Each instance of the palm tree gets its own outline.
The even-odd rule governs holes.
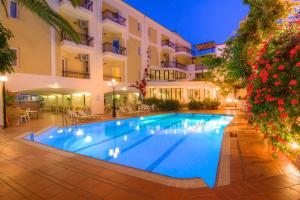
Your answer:
[[[51,8],[47,2],[47,0],[16,0],[19,5],[24,7],[28,9],[44,20],[47,23],[58,31],[62,31],[70,37],[74,42],[78,43],[80,39],[78,34],[72,27],[68,21],[67,21],[55,11]],[[84,1],[85,0],[69,0],[74,7],[81,5]],[[0,0],[0,5],[2,5],[3,6],[7,16],[8,16],[7,0]]]

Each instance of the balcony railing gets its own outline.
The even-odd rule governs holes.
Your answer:
[[[126,26],[126,18],[123,17],[117,13],[115,13],[109,10],[106,10],[102,12],[102,20],[108,19],[119,24],[123,26]]]
[[[176,52],[185,52],[189,54],[193,54],[192,53],[191,49],[188,48],[183,46],[177,46],[176,48]]]
[[[201,71],[209,69],[205,66],[203,65],[196,65],[195,67],[195,71]]]
[[[81,7],[86,9],[90,11],[93,11],[93,1],[91,0],[84,0],[80,6]],[[59,2],[63,2],[67,0],[59,0]]]
[[[87,0],[83,1],[83,2],[80,6],[92,12],[93,12],[93,1],[89,0]]]
[[[114,47],[112,43],[107,43],[109,42],[103,44],[103,52],[110,52],[120,55],[124,55],[125,57],[126,53],[126,49],[125,47],[121,47],[121,46],[117,48],[118,47]]]
[[[186,65],[176,62],[169,62],[165,63],[167,62],[163,62],[161,63],[163,68],[175,68],[183,70],[188,71],[188,69]]]
[[[176,45],[168,40],[162,40],[162,46],[167,46],[175,49]]]
[[[122,80],[122,77],[120,77],[109,75],[103,75],[103,79],[106,81],[112,81],[110,80],[114,79],[119,82],[123,81]]]
[[[88,46],[93,46],[93,42],[94,38],[85,34],[79,34],[80,38],[79,44],[80,44]],[[73,41],[70,36],[66,34],[63,32],[61,32],[61,38],[62,42],[64,40]]]
[[[85,79],[89,79],[90,77],[90,73],[88,72],[81,72],[71,71],[63,70],[62,72],[62,76],[65,77],[78,78]]]

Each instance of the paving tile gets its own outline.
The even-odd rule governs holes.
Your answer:
[[[59,125],[61,121],[60,115],[42,115],[41,119],[32,121],[32,123],[10,128],[5,130],[0,130],[0,146],[1,150],[0,161],[0,174],[4,175],[14,184],[13,187],[0,179],[0,199],[35,199],[61,199],[66,200],[70,199],[74,200],[81,199],[97,200],[104,199],[127,199],[125,200],[144,199],[174,200],[178,199],[199,200],[274,200],[278,199],[291,200],[300,199],[300,176],[297,176],[297,171],[285,157],[281,156],[276,160],[272,158],[269,147],[262,139],[261,135],[248,126],[246,121],[236,117],[230,127],[231,131],[238,135],[230,139],[231,144],[230,171],[231,184],[227,186],[218,187],[214,189],[205,188],[195,189],[183,189],[161,185],[156,183],[124,174],[98,165],[97,161],[93,162],[82,162],[80,154],[68,157],[35,147],[19,141],[13,138],[27,131],[37,131],[42,129],[51,123]],[[225,111],[217,111],[220,113]],[[22,196],[26,193],[27,196]]]

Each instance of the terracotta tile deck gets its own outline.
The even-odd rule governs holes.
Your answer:
[[[268,146],[262,138],[252,127],[248,126],[242,115],[239,112],[229,127],[231,133],[230,144],[231,142],[230,173],[231,184],[211,189],[207,188],[193,189],[183,189],[162,185],[131,176],[106,168],[93,164],[96,160],[92,162],[83,162],[78,159],[80,155],[67,156],[32,146],[15,138],[27,132],[38,131],[53,124],[60,125],[62,120],[60,116],[52,114],[42,115],[41,119],[37,120],[33,120],[30,124],[26,124],[16,127],[12,127],[5,130],[0,130],[0,199],[10,200],[11,199],[48,199],[55,200],[94,199],[123,200],[148,199],[171,200],[181,199],[200,200],[271,200],[269,199],[295,200],[300,199],[300,178],[298,170],[282,155],[276,160],[272,159]],[[229,114],[234,111],[216,111],[213,113],[225,113]]]

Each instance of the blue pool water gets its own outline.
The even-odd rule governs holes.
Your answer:
[[[233,117],[224,115],[183,114],[165,114],[151,116],[110,121],[105,122],[88,124],[62,128],[52,128],[35,137],[32,133],[24,138],[30,140],[56,148],[123,165],[175,178],[200,178],[206,182],[210,187],[214,187],[217,173],[224,128],[229,124]]]

